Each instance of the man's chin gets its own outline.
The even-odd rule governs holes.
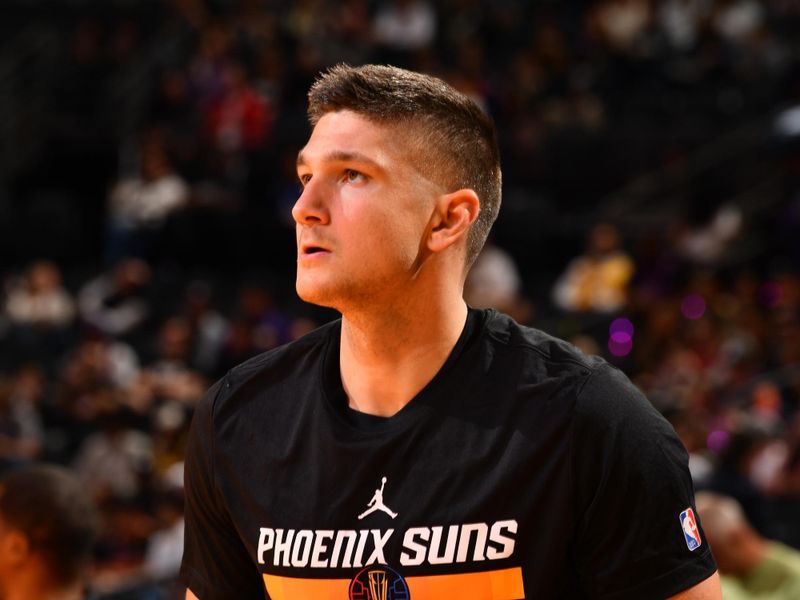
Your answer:
[[[336,308],[334,296],[328,286],[322,285],[318,282],[312,282],[302,281],[298,278],[296,285],[296,291],[301,300],[313,304],[329,308]]]

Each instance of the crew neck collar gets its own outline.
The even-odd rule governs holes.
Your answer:
[[[367,434],[384,432],[403,427],[408,423],[415,420],[419,414],[429,411],[436,402],[437,394],[452,376],[453,367],[473,344],[483,327],[487,312],[469,307],[464,327],[453,348],[442,366],[429,382],[401,409],[389,418],[361,412],[349,407],[347,397],[341,378],[340,366],[341,320],[331,329],[322,366],[322,386],[326,407],[334,414],[334,418],[344,427]]]

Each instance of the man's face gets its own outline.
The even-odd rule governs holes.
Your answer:
[[[423,241],[433,213],[436,199],[444,190],[424,177],[413,165],[411,146],[405,134],[398,128],[377,124],[352,111],[339,111],[324,115],[318,122],[307,144],[298,157],[298,175],[305,189],[292,210],[296,226],[298,253],[297,290],[300,297],[307,301],[340,309],[381,304],[400,297],[414,277],[426,254]]]

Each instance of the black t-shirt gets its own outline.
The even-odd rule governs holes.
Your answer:
[[[698,583],[714,573],[715,563],[693,514],[694,499],[685,450],[672,429],[624,375],[601,359],[583,355],[572,346],[493,311],[470,310],[465,329],[441,370],[416,397],[391,418],[371,417],[348,409],[339,374],[340,321],[328,324],[297,341],[254,358],[236,368],[211,388],[196,410],[186,460],[186,533],[182,577],[200,600],[251,598],[373,600],[564,598],[645,599],[666,598]]]

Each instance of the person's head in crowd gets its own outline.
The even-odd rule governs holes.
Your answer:
[[[51,261],[35,261],[31,266],[28,272],[28,279],[30,290],[33,295],[44,295],[60,289],[61,287],[61,274],[57,265]]]
[[[157,493],[155,498],[156,514],[157,521],[161,527],[170,527],[183,518],[184,512],[184,494],[182,489],[166,488]]]
[[[752,426],[743,426],[732,432],[727,443],[722,450],[718,458],[718,467],[723,470],[745,476],[749,476],[755,460],[770,440],[768,435],[758,427]]]
[[[744,576],[761,563],[767,552],[767,540],[757,533],[747,520],[739,503],[731,497],[704,491],[696,494],[696,504],[705,535],[716,559],[720,572],[725,575]]]
[[[143,287],[150,282],[152,274],[150,267],[145,261],[137,258],[129,258],[119,263],[114,270],[114,285],[116,293],[120,295],[132,295],[140,292]]]
[[[149,182],[156,181],[165,176],[170,174],[172,170],[168,157],[163,147],[159,143],[151,142],[144,145],[142,149],[141,164],[141,173],[144,180]]]
[[[621,243],[620,235],[618,230],[614,225],[607,223],[601,223],[594,226],[589,233],[588,246],[589,254],[600,257],[609,255],[620,249]]]
[[[238,302],[240,315],[246,320],[252,323],[256,323],[260,321],[269,313],[274,309],[274,298],[270,291],[262,285],[255,283],[246,283],[239,291],[239,295]]]
[[[191,349],[192,335],[192,329],[188,320],[182,317],[171,317],[162,323],[159,333],[159,352],[161,359],[167,361],[182,362],[186,361]]]
[[[84,579],[90,562],[97,529],[97,518],[94,507],[84,489],[74,477],[63,468],[45,465],[33,465],[10,473],[0,483],[0,597],[4,600],[68,600],[82,598],[84,594]]]
[[[214,311],[214,293],[212,285],[209,282],[201,280],[194,280],[188,284],[185,290],[182,307],[182,314],[195,326],[206,315]]]

